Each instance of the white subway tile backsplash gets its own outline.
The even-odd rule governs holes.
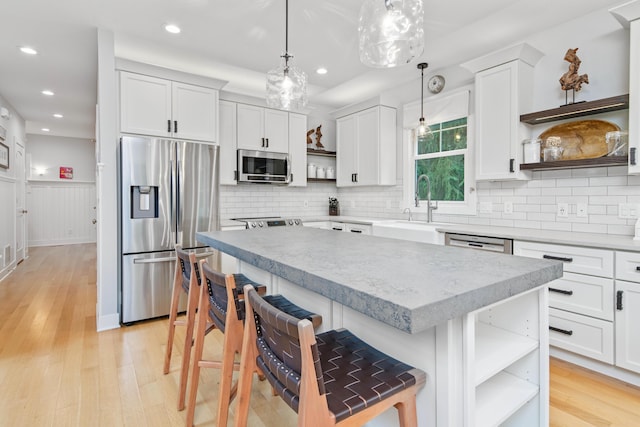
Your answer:
[[[632,225],[609,225],[607,228],[607,234],[622,235],[634,235],[635,229],[636,228]]]
[[[573,169],[571,172],[572,177],[576,178],[581,177],[596,177],[607,176],[607,169],[603,167],[598,168],[589,168]]]
[[[577,196],[584,195],[592,196],[599,195],[607,195],[608,188],[605,186],[590,186],[588,187],[577,187],[571,188],[572,194]]]
[[[555,178],[571,178],[572,174],[571,175],[571,170],[550,170],[546,171],[543,171],[539,172],[539,179],[544,180]]]
[[[543,188],[541,191],[541,195],[544,196],[555,196],[562,195],[566,196],[571,194],[572,190],[570,187],[549,187],[547,188]]]
[[[627,176],[628,174],[628,167],[626,166],[612,166],[607,168],[606,167],[608,176]]]
[[[571,231],[572,228],[571,223],[562,223],[551,221],[547,222],[541,222],[541,228],[544,229],[548,230],[565,231]]]
[[[603,177],[589,178],[589,185],[592,186],[623,186],[627,185],[627,176],[609,176],[607,177]]]
[[[573,178],[569,179],[556,180],[557,187],[584,187],[590,185],[590,179],[609,179],[607,178]]]
[[[619,225],[626,225],[627,223],[626,219],[618,218],[613,216],[607,215],[598,215],[590,214],[589,217],[589,223],[596,224]]]

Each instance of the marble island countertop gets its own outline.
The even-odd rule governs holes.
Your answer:
[[[417,333],[448,320],[542,285],[562,276],[562,263],[553,261],[532,259],[457,248],[303,227],[277,227],[250,231],[243,230],[197,233],[198,239],[212,247],[369,316],[406,332]]]

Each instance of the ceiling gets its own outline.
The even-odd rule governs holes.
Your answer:
[[[97,67],[97,27],[113,31],[117,56],[229,81],[222,90],[263,98],[265,93],[265,73],[277,65],[284,48],[285,0],[56,0],[17,0],[3,3],[0,31],[0,93],[26,121],[28,134],[46,134],[40,129],[49,127],[51,135],[87,138],[94,137]],[[415,63],[424,61],[430,64],[426,77],[446,68],[523,40],[529,35],[596,10],[605,9],[624,2],[620,0],[425,0],[425,53],[412,64],[392,69],[370,69],[361,64],[358,55],[357,35],[358,15],[362,0],[293,0],[289,6],[289,51],[294,54],[296,64],[308,74],[310,104],[334,109],[365,100],[394,87],[420,78]],[[165,23],[175,23],[183,30],[177,36],[164,31]],[[30,46],[40,52],[33,57],[19,52],[19,46]],[[327,75],[318,75],[314,71],[320,66],[328,68]],[[47,97],[40,93],[45,89],[51,89],[56,95]],[[64,114],[62,119],[53,118],[54,113]]]

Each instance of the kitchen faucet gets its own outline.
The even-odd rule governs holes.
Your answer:
[[[431,201],[431,186],[429,177],[425,174],[421,174],[416,180],[415,193],[415,206],[419,208],[419,194],[418,190],[419,184],[424,179],[427,183],[427,222],[432,222],[432,211],[438,209],[437,200],[435,206],[432,206]]]
[[[407,213],[409,214],[408,217],[408,221],[412,221],[412,213],[410,208],[408,207],[403,210],[403,213]]]

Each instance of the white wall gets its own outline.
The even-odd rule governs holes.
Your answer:
[[[85,139],[32,134],[28,135],[29,145],[26,150],[30,160],[30,171],[26,171],[30,180],[50,180],[68,182],[95,182],[95,143],[91,140]],[[59,167],[73,167],[73,180],[68,180],[59,178]]]
[[[0,168],[0,279],[4,278],[15,266],[16,252],[16,182],[15,153],[16,143],[25,144],[26,137],[25,130],[25,121],[1,94],[0,97],[0,106],[9,109],[9,118],[0,118],[0,125],[6,129],[6,138],[3,143],[9,147],[10,167],[7,169]],[[10,255],[8,257],[4,256],[6,252]],[[5,251],[8,246],[9,250]]]

